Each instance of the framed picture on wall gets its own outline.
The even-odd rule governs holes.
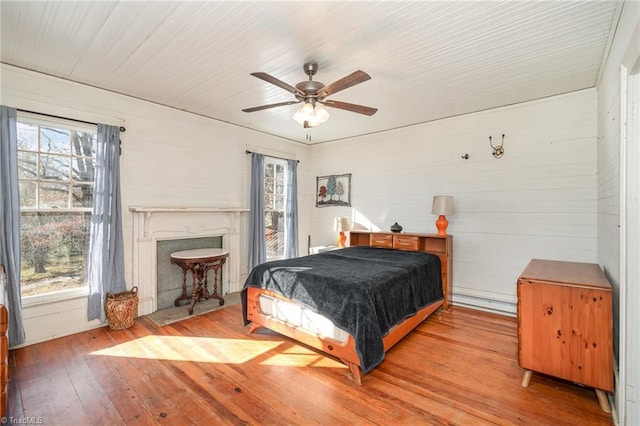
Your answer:
[[[316,207],[345,206],[351,207],[351,174],[343,174],[339,175],[333,175],[317,177],[316,203]]]

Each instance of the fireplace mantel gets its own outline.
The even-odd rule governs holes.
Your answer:
[[[242,208],[224,208],[202,207],[141,207],[133,206],[128,209],[133,212],[147,212],[151,213],[156,212],[178,212],[182,211],[191,212],[219,212],[223,213],[234,212],[246,212],[250,209]]]
[[[227,213],[234,213],[238,214],[249,211],[249,209],[243,208],[224,208],[202,207],[141,207],[135,206],[129,207],[129,211],[136,213],[143,214],[144,219],[143,228],[144,239],[149,237],[149,222],[150,224],[152,214],[157,213]]]

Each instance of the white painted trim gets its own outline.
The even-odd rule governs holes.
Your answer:
[[[224,208],[202,207],[135,207],[129,207],[130,212],[147,212],[151,213],[156,212],[177,212],[181,213],[186,212],[195,212],[218,213],[241,212],[246,212],[250,210],[246,208]]]
[[[625,394],[626,384],[626,316],[626,294],[627,290],[626,263],[626,217],[627,195],[626,191],[627,169],[627,156],[626,127],[625,123],[627,100],[627,68],[622,64],[620,79],[620,118],[619,163],[620,188],[619,219],[620,227],[619,248],[620,252],[619,261],[619,303],[618,307],[619,311],[619,324],[618,363],[619,373],[617,377],[616,387],[615,391],[616,395],[616,402],[614,405],[618,414],[618,421],[624,423],[625,404],[626,398]]]
[[[640,20],[632,32],[631,41],[623,57],[620,68],[620,223],[620,249],[619,316],[620,320],[619,333],[619,365],[618,382],[616,387],[617,419],[619,424],[634,423],[638,418],[638,400],[637,392],[640,385],[637,369],[631,366],[632,360],[639,350],[637,333],[640,326],[637,313],[638,279],[640,275],[640,266],[636,260],[640,254],[637,238],[627,238],[628,234],[637,236],[639,231],[638,219],[640,215],[640,208],[638,200],[638,191],[640,187],[640,164],[638,144],[640,143],[640,72],[640,46],[637,42],[640,38]]]
[[[87,297],[89,292],[88,285],[83,285],[85,286],[68,290],[50,293],[22,297],[22,303],[23,307],[34,306],[58,302],[71,299]]]
[[[610,53],[615,36],[620,20],[622,12],[624,5],[624,1],[619,1],[614,16],[613,21],[608,38],[606,46],[604,50],[598,75],[596,82],[596,87],[600,86],[600,82],[605,69],[608,57]]]

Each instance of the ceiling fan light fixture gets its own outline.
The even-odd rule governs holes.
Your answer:
[[[320,124],[322,124],[314,114],[312,117],[308,118],[307,122],[309,127],[314,127]]]
[[[318,104],[315,106],[314,117],[318,119],[319,124],[326,122],[330,116],[328,112],[322,105]]]
[[[325,108],[320,105],[315,106],[311,103],[307,102],[299,108],[293,116],[294,120],[300,124],[304,126],[306,121],[308,127],[313,127],[325,122],[326,122],[329,117],[329,113],[327,112]]]
[[[304,116],[308,118],[313,117],[314,113],[314,106],[311,102],[306,102],[300,109],[301,112]]]
[[[299,124],[303,125],[305,121],[306,121],[310,120],[308,119],[313,116],[313,105],[306,103],[299,108],[298,109],[293,116],[294,120],[296,120]],[[308,106],[310,106],[310,110],[309,108]]]

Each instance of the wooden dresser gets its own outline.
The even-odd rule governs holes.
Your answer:
[[[532,259],[519,278],[517,284],[518,308],[518,345],[520,366],[526,370],[521,385],[527,388],[533,371],[564,379],[594,388],[602,410],[611,412],[605,391],[613,391],[612,304],[612,288],[598,264]]]
[[[443,309],[449,309],[451,301],[452,257],[453,236],[449,235],[443,235],[420,233],[410,233],[402,232],[398,233],[390,232],[380,232],[357,230],[351,230],[349,237],[349,246],[358,246],[362,245],[375,247],[390,248],[412,251],[422,251],[436,254],[440,258],[442,271],[443,283],[444,300]]]

